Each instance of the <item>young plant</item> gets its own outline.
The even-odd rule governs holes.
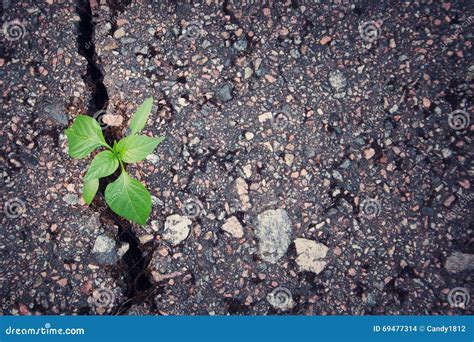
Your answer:
[[[123,164],[135,163],[144,159],[163,141],[164,137],[156,138],[138,134],[145,126],[151,111],[154,99],[148,98],[136,111],[130,122],[130,134],[119,141],[114,143],[112,147],[106,143],[99,123],[92,117],[81,115],[76,118],[72,126],[65,131],[68,144],[68,153],[73,158],[85,158],[96,148],[103,147],[107,148],[95,156],[83,180],[83,199],[89,205],[94,198],[99,186],[99,179],[113,174],[120,165],[122,174],[105,188],[105,198],[108,205],[114,212],[123,217],[139,224],[145,224],[151,212],[151,195],[142,183],[128,175]]]

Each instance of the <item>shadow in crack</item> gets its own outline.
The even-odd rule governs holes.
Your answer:
[[[141,296],[144,293],[152,287],[147,270],[146,271],[152,251],[145,257],[142,248],[138,239],[134,233],[131,224],[114,213],[108,208],[102,213],[105,215],[119,227],[117,239],[122,242],[128,243],[129,248],[123,257],[123,261],[125,265],[124,274],[127,285],[127,289],[124,302],[117,307],[116,314],[124,314]],[[77,40],[79,53],[87,59],[87,72],[83,77],[91,93],[91,100],[88,110],[88,115],[92,116],[99,111],[106,111],[108,104],[108,93],[103,81],[104,76],[99,65],[95,50],[94,39],[95,24],[93,14],[88,0],[78,0],[76,10],[80,18],[78,26],[78,36]],[[99,193],[98,198],[105,202],[104,193],[106,186],[116,178],[117,174],[100,180]],[[104,137],[109,143],[115,140],[119,140],[118,133],[108,128],[104,130]]]

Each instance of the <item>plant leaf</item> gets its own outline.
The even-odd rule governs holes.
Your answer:
[[[151,195],[142,183],[135,179],[130,177],[124,170],[118,179],[108,185],[105,191],[105,198],[107,203],[112,210],[119,215],[127,219],[142,225],[145,224],[151,212]]]
[[[156,148],[164,139],[164,137],[155,138],[142,135],[133,135],[124,138],[117,143],[116,150],[120,157],[123,162],[128,163],[134,163],[142,160]]]
[[[99,180],[97,179],[90,179],[88,180],[84,180],[83,191],[83,198],[85,202],[89,205],[91,203],[95,196],[99,186]]]
[[[83,158],[89,155],[95,148],[102,146],[108,146],[105,141],[99,123],[94,118],[80,114],[74,121],[72,126],[65,131],[68,143],[68,153],[73,158]]]
[[[131,120],[130,125],[130,131],[131,131],[130,135],[133,135],[140,132],[145,126],[149,116],[150,115],[153,104],[153,98],[151,97],[146,99],[143,103],[137,110]]]
[[[114,173],[119,166],[119,162],[113,152],[107,150],[101,152],[95,156],[83,180],[97,179],[108,176]]]

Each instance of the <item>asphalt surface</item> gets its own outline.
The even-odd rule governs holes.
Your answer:
[[[1,59],[2,87],[2,123],[1,142],[2,202],[0,240],[0,305],[3,314],[271,315],[472,314],[474,236],[471,209],[473,194],[472,188],[473,36],[474,6],[468,1],[199,1],[81,2],[49,0],[43,3],[32,1],[4,1]],[[153,211],[145,227],[129,223],[111,213],[100,193],[89,208],[81,198],[82,178],[92,158],[73,160],[68,156],[64,131],[79,113],[99,118],[108,142],[122,138],[135,108],[151,95],[156,102],[144,133],[167,138],[147,160],[127,167],[127,172],[147,185],[153,197]],[[101,181],[101,191],[112,178]]]

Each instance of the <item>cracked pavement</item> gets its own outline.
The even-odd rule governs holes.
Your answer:
[[[40,4],[34,1],[4,1],[1,67],[3,100],[1,144],[2,202],[0,241],[0,304],[3,314],[265,315],[270,314],[319,315],[349,314],[356,315],[453,315],[472,314],[474,240],[471,215],[473,74],[472,53],[474,6],[467,1],[210,1],[64,1],[49,0]],[[145,227],[129,223],[111,213],[100,194],[88,208],[81,198],[82,177],[92,158],[73,160],[68,157],[64,131],[79,113],[98,117],[109,141],[122,137],[135,108],[151,95],[156,102],[144,134],[156,136],[165,135],[166,139],[148,159],[126,169],[147,186],[153,197],[153,211]]]

